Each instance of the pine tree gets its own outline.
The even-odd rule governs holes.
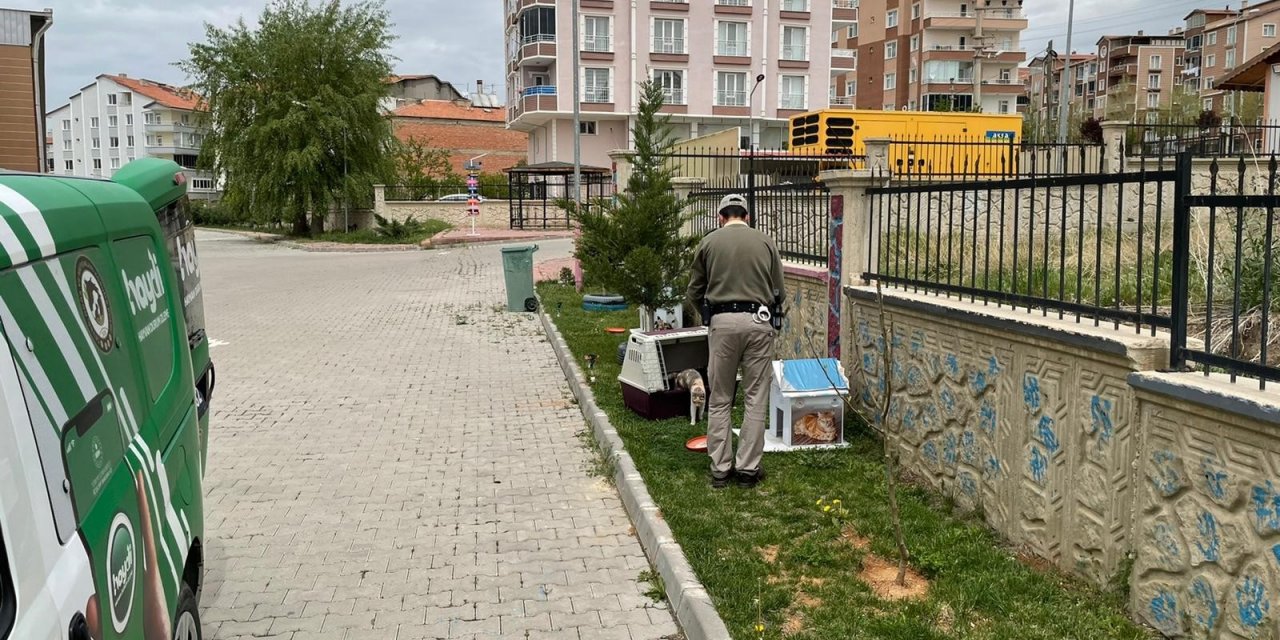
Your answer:
[[[651,81],[641,85],[641,98],[633,129],[634,147],[631,158],[632,170],[624,192],[619,194],[613,203],[599,202],[571,208],[571,216],[582,229],[574,256],[581,262],[588,284],[622,296],[628,301],[651,309],[668,308],[680,302],[684,296],[692,252],[696,239],[681,234],[686,219],[683,204],[672,190],[672,172],[666,160],[674,142],[668,117],[660,114],[663,103],[662,88]]]

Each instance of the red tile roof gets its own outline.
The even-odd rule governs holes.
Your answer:
[[[394,122],[395,135],[402,140],[414,138],[431,147],[449,150],[454,171],[460,174],[464,174],[463,164],[468,159],[485,153],[489,154],[482,159],[484,173],[497,172],[514,166],[519,162],[527,159],[527,133],[506,129],[500,125],[476,122],[465,124],[454,124],[443,122],[419,121],[397,118]]]
[[[445,100],[426,100],[397,108],[392,114],[397,118],[415,118],[445,120],[469,120],[501,123],[505,123],[505,110],[501,108],[485,108],[475,107],[468,103],[463,103]]]
[[[130,78],[125,76],[108,74],[103,76],[118,84],[165,107],[184,110],[195,110],[202,109],[201,96],[189,90],[150,80]]]

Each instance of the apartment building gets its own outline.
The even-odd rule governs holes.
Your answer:
[[[528,133],[529,162],[572,161],[574,136],[572,121],[573,100],[580,102],[582,161],[588,165],[609,166],[608,150],[632,147],[629,138],[640,82],[651,78],[663,88],[676,137],[682,139],[738,128],[744,146],[752,142],[761,147],[782,147],[789,116],[828,105],[833,74],[853,69],[852,55],[832,50],[828,37],[836,25],[854,25],[855,0],[640,0],[636,2],[580,0],[580,42],[572,42],[571,0],[505,0],[508,127]],[[573,96],[573,49],[576,45],[580,58],[580,95]]]
[[[1094,116],[1101,118],[1119,114],[1135,118],[1143,117],[1153,121],[1158,115],[1158,110],[1170,106],[1175,90],[1183,85],[1182,73],[1185,50],[1183,33],[1179,30],[1171,34],[1160,36],[1147,35],[1140,31],[1135,35],[1103,36],[1097,43],[1098,72]]]
[[[199,97],[187,90],[162,83],[127,76],[103,74],[72,96],[69,103],[47,114],[46,119],[52,151],[50,171],[56,174],[109,178],[123,165],[139,157],[149,156],[173,160],[183,167],[187,175],[190,195],[194,198],[217,198],[219,185],[211,174],[196,170],[196,162],[208,128],[200,109]]]
[[[963,110],[978,108],[987,113],[1014,113],[1025,88],[1018,75],[1018,66],[1027,59],[1021,44],[1021,34],[1029,25],[1018,0],[859,0],[855,23],[833,35],[841,48],[852,50],[857,70],[846,75],[836,87],[836,102],[862,109]]]
[[[1027,77],[1025,84],[1027,95],[1027,108],[1024,112],[1042,123],[1057,122],[1064,70],[1067,74],[1069,86],[1068,101],[1071,111],[1092,113],[1096,105],[1098,77],[1098,57],[1093,53],[1074,53],[1068,56],[1041,54],[1034,58],[1026,69]]]
[[[1229,115],[1236,113],[1237,105],[1234,94],[1217,88],[1218,81],[1252,58],[1280,42],[1277,29],[1280,24],[1280,0],[1270,0],[1252,5],[1244,1],[1239,10],[1197,10],[1186,16],[1188,60],[1187,86],[1199,92],[1204,109]]]
[[[45,109],[45,51],[44,34],[52,25],[52,11],[36,12],[0,9],[0,168],[20,171],[37,172],[44,170],[47,164],[43,113]]]

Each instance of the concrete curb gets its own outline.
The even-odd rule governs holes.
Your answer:
[[[313,244],[290,240],[286,235],[211,227],[196,227],[200,230],[209,232],[222,233],[248,238],[264,244],[273,244],[300,251],[316,253],[380,253],[414,251],[420,250],[420,246],[413,244],[353,244],[324,242]]]
[[[667,598],[688,640],[732,640],[729,632],[704,587],[693,570],[649,493],[639,472],[607,416],[597,405],[594,395],[562,336],[547,313],[540,307],[541,321],[559,363],[585,417],[606,455],[615,465],[614,480],[625,509],[632,522],[646,555],[663,580]]]

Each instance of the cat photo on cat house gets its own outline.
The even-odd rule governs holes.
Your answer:
[[[770,400],[770,424],[766,436],[766,451],[783,451],[801,448],[820,448],[845,446],[843,429],[844,417],[844,402],[842,397],[849,393],[849,382],[839,361],[831,358],[774,361]]]

